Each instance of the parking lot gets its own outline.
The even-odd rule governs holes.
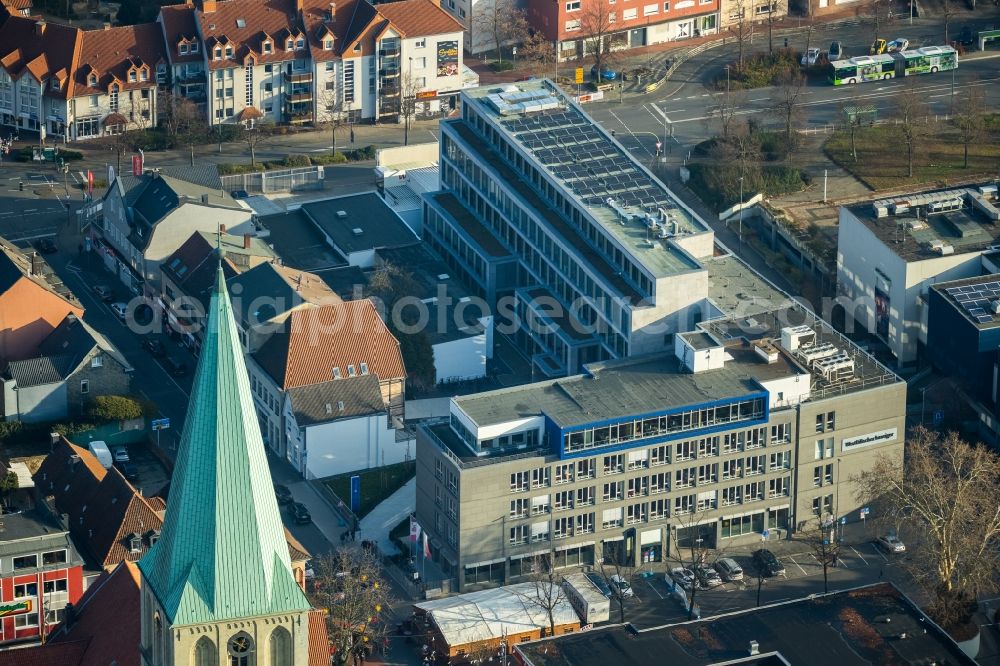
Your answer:
[[[641,629],[687,620],[687,614],[678,599],[671,595],[671,586],[661,571],[651,575],[638,575],[631,581],[635,597],[626,602],[626,620]],[[891,578],[898,574],[897,556],[887,555],[870,542],[842,546],[838,566],[828,570],[829,590],[847,589]],[[778,556],[785,568],[785,574],[765,579],[760,591],[760,604],[764,605],[824,592],[822,565],[803,543],[801,552]],[[703,617],[752,608],[757,604],[757,579],[748,576],[742,581],[728,582],[711,589],[699,589],[694,597]],[[738,562],[745,572],[753,570],[749,554],[726,554]],[[617,607],[612,603],[612,620],[617,620]],[[673,564],[668,569],[679,565]]]

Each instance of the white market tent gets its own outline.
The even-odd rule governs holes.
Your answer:
[[[536,583],[523,583],[419,603],[415,607],[429,614],[445,642],[450,646],[459,646],[494,640],[507,636],[543,631],[549,629],[549,620],[546,610],[532,600],[541,588],[542,598],[546,598],[544,588],[549,583],[541,581],[536,589]],[[568,600],[563,595],[553,610],[555,627],[580,623],[577,614]]]

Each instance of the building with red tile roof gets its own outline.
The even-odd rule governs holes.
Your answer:
[[[32,7],[32,0],[0,0],[0,5],[11,15],[17,15],[26,17],[30,16]]]

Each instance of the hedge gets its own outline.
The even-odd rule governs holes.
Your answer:
[[[332,155],[328,154],[314,155],[290,154],[278,161],[264,161],[252,166],[248,164],[219,163],[218,168],[220,175],[234,175],[283,169],[346,163],[347,162],[367,161],[375,159],[377,147],[372,144],[358,149],[351,149]]]
[[[129,420],[139,418],[143,415],[142,405],[129,397],[111,395],[113,396],[96,396],[88,406],[86,414],[89,419],[96,422],[105,422]]]

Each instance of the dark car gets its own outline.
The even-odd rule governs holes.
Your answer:
[[[290,506],[290,513],[293,520],[296,524],[307,524],[311,522],[311,516],[307,508],[302,504],[294,501]]]
[[[772,552],[766,549],[761,549],[754,552],[752,556],[752,560],[756,569],[766,577],[771,577],[785,574],[785,567]]]
[[[114,464],[126,479],[133,482],[138,480],[138,468],[133,462],[117,462]]]
[[[35,247],[38,252],[42,254],[49,254],[57,252],[58,248],[52,239],[48,238],[43,238],[35,241]]]
[[[279,484],[274,484],[274,489],[277,500],[279,504],[287,504],[292,502],[293,498],[291,492],[286,486]]]
[[[975,34],[970,27],[966,26],[961,31],[959,35],[958,42],[966,46],[973,45],[975,42]]]
[[[166,347],[163,341],[159,336],[154,335],[150,335],[143,338],[142,345],[151,355],[157,358],[163,358],[166,354]]]
[[[103,302],[108,303],[114,301],[116,297],[114,291],[106,285],[99,284],[93,286],[93,290]]]
[[[164,365],[169,373],[175,376],[184,376],[187,372],[187,365],[185,361],[172,357],[166,357],[164,360]]]

